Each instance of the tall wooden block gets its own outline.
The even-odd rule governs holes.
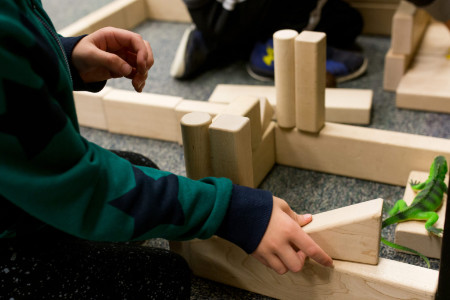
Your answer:
[[[133,91],[119,90],[113,90],[104,97],[104,107],[109,131],[116,133],[132,135],[170,141],[178,141],[179,135],[179,123],[176,118],[175,109],[182,99],[177,97],[146,93],[138,93]]]
[[[105,87],[103,90],[97,93],[83,92],[74,92],[74,98],[78,121],[81,126],[85,126],[104,130],[108,129],[106,118],[103,105],[103,97],[107,94],[113,90],[109,87]]]
[[[259,97],[260,101],[261,113],[261,132],[263,132],[264,133],[271,123],[274,118],[274,110],[268,99],[265,97]]]
[[[450,140],[391,131],[332,123],[327,123],[319,134],[312,134],[299,131],[295,129],[291,130],[284,130],[278,127],[276,129],[276,162],[283,165],[352,177],[396,185],[403,186],[407,179],[411,170],[427,171],[434,158],[438,155],[442,155],[450,162]]]
[[[187,177],[196,180],[213,175],[211,163],[210,145],[209,136],[209,129],[212,119],[208,113],[198,112],[192,112],[183,116],[181,120],[181,126],[183,141],[186,170]]]
[[[325,121],[325,98],[326,76],[326,37],[325,33],[308,31],[304,31],[299,34],[295,40],[295,68],[296,88],[295,92],[296,98],[296,127],[300,130],[310,132],[319,132],[324,125]]]
[[[332,210],[314,215],[311,223],[303,227],[303,228],[323,250],[333,258],[342,260],[372,264],[377,264],[379,259],[381,223],[383,203],[383,199],[376,199]]]
[[[261,114],[260,101],[259,97],[251,96],[239,96],[231,101],[225,110],[224,114],[230,114],[237,115],[249,118],[250,122],[251,134],[251,141],[252,149],[254,150],[258,148],[261,142],[262,133],[261,126]]]
[[[271,122],[266,129],[259,146],[252,154],[253,162],[253,170],[254,182],[253,186],[258,187],[273,167],[275,163],[275,130],[276,124],[275,122]]]
[[[234,115],[219,115],[213,121],[209,129],[213,172],[215,177],[225,177],[231,179],[233,183],[245,186],[253,187],[254,183],[252,163],[253,161],[252,157],[251,138],[250,120],[246,117]]]
[[[275,32],[273,36],[274,50],[274,74],[277,104],[277,120],[280,127],[285,128],[292,128],[296,126],[295,115],[295,64],[294,45],[295,39],[298,35],[298,31],[287,29]]]
[[[391,47],[394,54],[414,54],[415,51],[421,39],[431,17],[423,10],[417,7],[413,4],[407,1],[401,1],[394,15],[392,24]]]
[[[383,78],[383,88],[388,91],[396,91],[397,88],[403,76],[406,72],[412,59],[413,55],[411,54],[396,54],[392,51],[391,47],[385,55],[385,60]]]
[[[171,250],[181,254],[187,261],[194,274],[201,277],[278,299],[299,299],[324,300],[328,299],[345,300],[369,300],[434,299],[436,294],[439,272],[434,270],[386,259],[380,258],[378,265],[373,265],[335,260],[333,268],[327,268],[320,265],[311,260],[307,260],[302,270],[296,273],[289,272],[284,275],[280,275],[268,268],[233,244],[217,237],[206,240],[196,240],[189,242],[170,242]]]
[[[406,221],[408,222],[403,222],[396,225],[395,234],[395,242],[399,244],[418,251],[423,254],[429,257],[437,258],[441,258],[442,238],[432,234],[429,234],[425,227],[425,221]],[[409,184],[411,180],[424,182],[428,177],[429,173],[426,172],[412,171],[407,182],[403,199],[409,206],[416,195]],[[439,218],[434,226],[438,228],[444,228],[445,218],[445,213],[447,205],[447,199],[448,195],[444,194],[442,207],[437,211]],[[449,183],[449,178],[447,175],[445,181],[448,186]]]

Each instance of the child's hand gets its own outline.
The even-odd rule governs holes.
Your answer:
[[[110,79],[111,78],[126,77],[132,80],[132,84],[136,91],[141,92],[147,79],[148,71],[154,62],[152,50],[149,43],[143,39],[139,34],[125,30],[111,27],[107,27],[99,30],[81,39],[74,49],[72,55],[72,60],[74,65],[84,82],[96,82]]]
[[[257,249],[252,255],[265,265],[273,269],[278,273],[283,274],[289,270],[293,272],[297,272],[301,270],[308,256],[323,265],[328,267],[332,267],[333,263],[332,259],[312,240],[310,236],[303,231],[301,227],[309,223],[312,219],[311,215],[299,215],[294,212],[284,200],[274,197],[273,210],[271,218],[267,229]]]

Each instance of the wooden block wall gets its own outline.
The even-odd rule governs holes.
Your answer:
[[[411,170],[417,170],[428,171],[430,163],[438,155],[443,155],[450,162],[450,140],[390,131],[332,123],[327,123],[319,134],[313,134],[303,133],[297,130],[284,130],[278,127],[276,129],[276,162],[283,165],[358,178],[368,180],[403,186],[407,179]]]

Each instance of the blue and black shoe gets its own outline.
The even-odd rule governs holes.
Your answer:
[[[367,70],[368,62],[366,58],[362,54],[355,52],[333,48],[334,47],[327,46],[327,58],[326,62],[327,80],[327,85],[328,87],[329,76],[334,78],[335,81],[339,83],[359,77]],[[274,59],[273,40],[269,39],[266,43],[257,43],[253,49],[247,69],[249,74],[254,78],[258,80],[265,81],[274,80]]]
[[[185,30],[172,63],[170,71],[171,76],[178,79],[187,79],[193,77],[202,71],[205,66],[209,52],[200,31],[198,31],[194,25],[193,25]]]

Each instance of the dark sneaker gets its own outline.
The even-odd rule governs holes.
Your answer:
[[[368,64],[368,60],[362,54],[355,52],[343,50],[328,46],[327,49],[327,57],[326,66],[327,72],[331,73],[335,78],[337,83],[339,83],[354,79],[364,74],[367,69]]]
[[[362,55],[358,53],[334,48],[327,46],[327,58],[326,62],[327,80],[327,87],[335,86],[335,83],[343,82],[361,76],[366,71],[368,63],[366,58]],[[274,69],[273,40],[269,39],[266,43],[257,43],[254,48],[250,56],[250,60],[247,66],[248,73],[254,78],[258,80],[265,81],[273,80],[274,76]]]
[[[273,80],[274,76],[274,60],[273,39],[270,39],[265,43],[258,42],[254,47],[252,51],[250,56],[250,60],[247,66],[247,70],[250,75],[254,78],[261,81],[268,81]]]
[[[203,68],[207,59],[208,51],[201,33],[193,25],[185,30],[172,63],[170,73],[172,77],[179,79],[188,79],[198,74]]]

